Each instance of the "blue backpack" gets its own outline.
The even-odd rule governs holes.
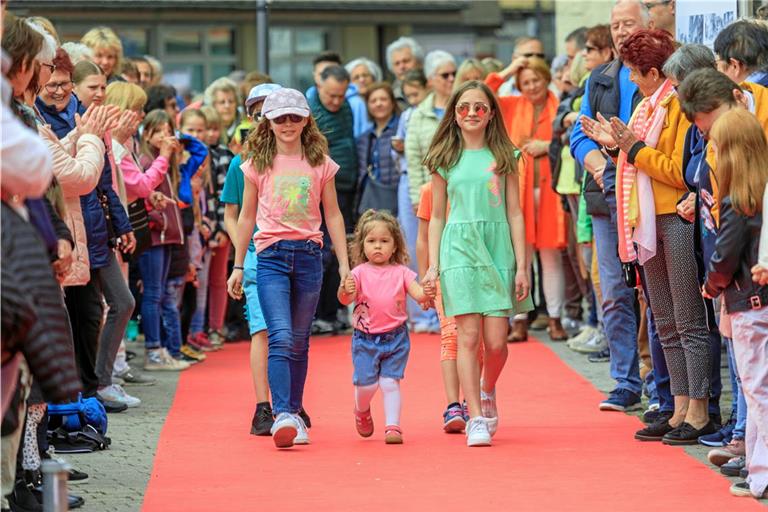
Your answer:
[[[94,428],[101,436],[106,435],[108,422],[105,408],[95,397],[87,398],[83,398],[80,394],[77,401],[65,404],[48,404],[49,421],[51,429],[56,428],[54,425],[61,426],[66,432],[73,432],[82,430],[87,424]]]

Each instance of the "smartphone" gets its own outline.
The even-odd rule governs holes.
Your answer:
[[[240,131],[240,143],[244,143],[247,138],[250,131],[250,128],[241,128]]]
[[[622,263],[622,268],[623,278],[626,286],[630,288],[635,288],[637,285],[637,272],[635,263]]]

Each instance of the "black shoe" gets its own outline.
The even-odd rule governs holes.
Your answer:
[[[658,409],[653,410],[648,410],[644,413],[642,418],[643,422],[649,425],[654,423],[663,416],[666,416],[667,419],[671,418],[672,414],[672,411],[661,411]]]
[[[610,352],[607,348],[597,353],[591,354],[587,357],[589,362],[594,363],[606,362],[610,361]]]
[[[128,407],[125,403],[107,400],[103,399],[98,394],[94,396],[101,402],[105,409],[107,413],[117,413],[125,411]]]
[[[739,472],[739,477],[745,479],[748,477],[749,473],[749,472],[746,467],[743,467]]]
[[[747,471],[745,465],[745,456],[741,456],[735,458],[720,466],[720,471],[723,475],[731,477],[736,477],[741,476],[742,471]]]
[[[126,350],[126,361],[130,361],[136,357],[137,356],[136,352],[130,350]]]
[[[691,425],[685,422],[662,437],[662,443],[669,445],[694,445],[698,444],[698,438],[704,435],[712,434],[717,431],[717,429],[712,421],[710,421],[700,429],[697,429]]]
[[[267,436],[271,435],[270,431],[274,421],[271,406],[269,402],[261,402],[263,403],[258,403],[252,421],[251,434],[259,436]]]
[[[668,422],[672,415],[663,413],[659,417],[656,422],[636,432],[634,438],[641,441],[661,441],[665,435],[674,429]]]
[[[81,496],[72,495],[68,495],[68,507],[70,510],[82,507],[84,505],[85,501]]]
[[[311,428],[311,423],[309,415],[307,413],[303,407],[302,407],[298,413],[304,422],[307,428]]]
[[[8,495],[8,500],[11,510],[15,512],[43,512],[43,507],[36,497],[32,488],[22,479],[17,479],[12,493]]]
[[[76,484],[83,483],[89,480],[89,476],[87,473],[79,471],[75,469],[70,469],[68,473],[68,482]]]

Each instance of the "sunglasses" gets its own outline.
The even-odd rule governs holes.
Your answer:
[[[456,74],[456,70],[451,72],[439,73],[438,75],[445,80],[447,80],[450,78],[455,78]]]
[[[546,57],[544,53],[526,53],[522,54],[523,57],[528,58],[536,57],[541,59],[545,59],[545,57]]]
[[[287,120],[294,124],[299,123],[305,118],[301,116],[296,114],[284,114],[286,115],[279,116],[273,119],[272,118],[272,122],[276,124],[284,124]]]
[[[490,108],[487,104],[478,102],[473,104],[468,103],[464,102],[464,103],[457,104],[455,111],[460,118],[465,118],[469,115],[471,111],[474,111],[477,116],[481,118],[485,117],[490,110]]]

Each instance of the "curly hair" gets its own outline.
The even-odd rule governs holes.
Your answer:
[[[253,160],[254,167],[259,174],[263,173],[272,165],[274,158],[277,153],[276,139],[269,120],[262,118],[250,132],[244,143],[241,156],[244,162],[249,159]],[[301,133],[301,141],[303,156],[312,167],[316,167],[322,165],[328,152],[328,145],[327,140],[318,127],[311,113]]]
[[[619,52],[621,59],[628,65],[635,67],[642,75],[646,75],[654,67],[664,77],[662,69],[667,60],[675,51],[674,41],[668,32],[658,29],[651,30],[647,29],[642,29],[629,36],[623,44]]]
[[[405,265],[410,261],[404,236],[398,221],[389,211],[369,209],[362,214],[356,226],[351,243],[351,257],[354,267],[368,261],[364,249],[364,242],[366,237],[373,228],[375,222],[380,222],[384,224],[391,234],[394,241],[394,250],[390,260],[391,264],[400,264]]]

